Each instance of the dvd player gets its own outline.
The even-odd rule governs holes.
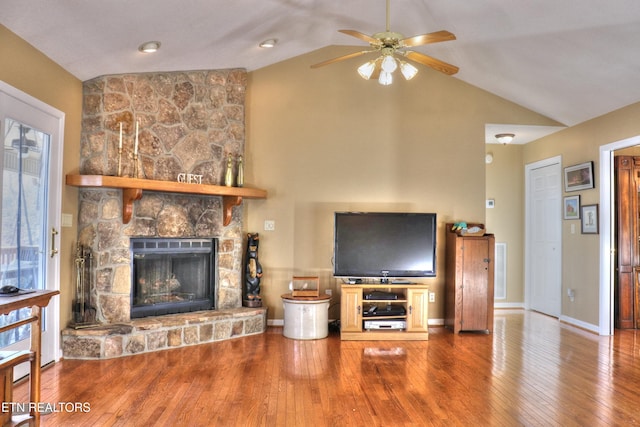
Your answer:
[[[406,321],[400,320],[380,320],[376,321],[364,321],[364,328],[369,330],[374,329],[387,329],[398,330],[406,328]]]
[[[363,297],[367,300],[394,300],[398,299],[398,294],[391,292],[377,291],[373,291],[367,294]]]
[[[365,317],[380,316],[402,316],[406,314],[406,310],[404,306],[400,305],[387,305],[383,307],[379,307],[375,304],[371,304],[364,312],[363,314]]]

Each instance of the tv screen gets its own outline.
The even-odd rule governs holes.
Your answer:
[[[384,213],[336,212],[334,227],[334,275],[338,277],[358,278],[363,277],[397,278],[408,277],[434,277],[436,273],[436,213]]]

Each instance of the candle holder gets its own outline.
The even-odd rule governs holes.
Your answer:
[[[121,163],[122,153],[122,147],[119,147],[118,152],[118,163],[117,172],[117,176],[120,177],[122,176],[122,167]]]
[[[145,176],[144,170],[142,166],[142,158],[137,155],[139,154],[134,154],[133,159],[134,160],[133,171],[132,177],[135,178],[142,179],[146,179],[146,174]]]
[[[134,154],[133,159],[134,159],[133,172],[133,178],[138,178],[139,171],[138,162],[138,155],[136,154]]]

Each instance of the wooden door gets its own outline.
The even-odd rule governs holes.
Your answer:
[[[493,253],[490,253],[490,242],[489,238],[465,238],[463,245],[463,275],[461,321],[461,329],[469,331],[478,330],[490,330],[492,327],[488,324],[490,293],[492,299],[492,291],[493,283],[489,281],[489,267],[493,257]]]
[[[635,166],[636,158],[629,156],[615,156],[616,218],[616,267],[614,297],[614,323],[616,328],[627,329],[638,327],[638,311],[635,303],[636,297],[636,279],[633,268],[638,265],[638,252],[637,248],[638,224],[638,175],[640,168]]]

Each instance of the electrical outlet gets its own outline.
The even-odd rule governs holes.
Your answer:
[[[325,294],[331,296],[332,294],[332,289],[325,289]]]
[[[265,220],[264,223],[264,230],[267,231],[275,231],[275,221],[273,220]]]
[[[429,302],[435,302],[435,293],[433,292],[429,292]]]

